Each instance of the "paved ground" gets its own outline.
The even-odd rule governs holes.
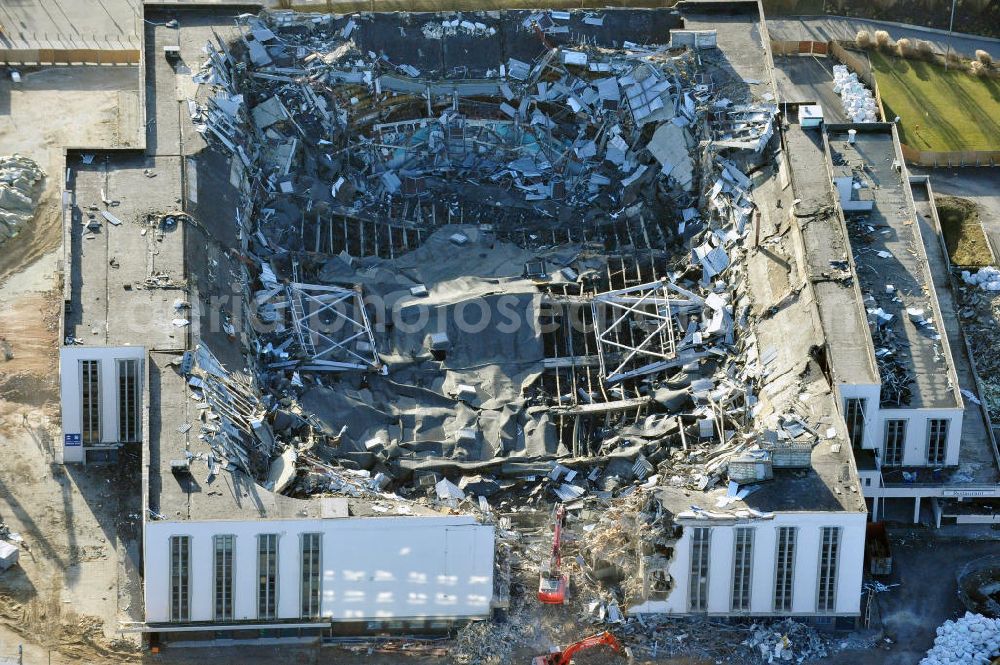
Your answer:
[[[30,49],[41,48],[102,48],[115,49],[138,48],[142,17],[142,0],[0,0],[0,48]],[[183,1],[187,4],[220,4],[231,0],[159,0],[166,3]],[[262,0],[262,4],[274,6],[278,0]]]
[[[141,20],[140,9],[140,0],[3,0],[0,4],[0,47],[15,48],[38,48],[42,47],[61,48],[136,48],[138,44],[138,28]]]
[[[14,84],[6,77],[0,77],[0,154],[19,153],[34,159],[47,174],[38,206],[47,210],[36,221],[35,225],[4,245],[0,258],[0,282],[10,270],[22,268],[58,246],[61,238],[58,204],[61,195],[63,159],[61,150],[66,146],[90,146],[121,147],[134,143],[137,132],[137,116],[123,112],[138,106],[138,71],[136,67],[55,67],[24,71],[21,84]],[[45,112],[51,109],[65,109],[73,112]]]
[[[932,188],[936,194],[944,194],[969,198],[977,203],[981,219],[989,241],[995,252],[1000,251],[1000,168],[992,167],[960,168],[926,168],[910,167],[911,174],[930,175]]]
[[[882,662],[886,665],[910,665],[917,662],[933,642],[934,628],[948,619],[959,616],[965,611],[958,599],[955,575],[968,561],[997,552],[998,544],[994,541],[950,541],[940,538],[948,534],[934,534],[928,531],[910,531],[902,535],[894,535],[892,544],[895,572],[889,583],[900,583],[899,587],[878,596],[879,606],[887,633],[898,645]]]
[[[846,118],[843,113],[840,97],[833,90],[832,60],[828,58],[804,56],[780,56],[775,58],[775,75],[780,101],[787,102],[817,102],[823,106],[825,122],[832,123],[844,122]]]
[[[895,643],[887,650],[876,648],[872,649],[844,651],[824,660],[824,665],[916,665],[932,645],[936,627],[945,621],[961,615],[965,610],[957,596],[956,573],[969,561],[996,552],[1000,545],[994,540],[949,540],[949,530],[935,531],[916,528],[890,531],[893,553],[894,572],[890,578],[882,580],[885,584],[899,584],[899,586],[877,595],[878,611],[881,615],[885,634]]]
[[[903,27],[885,22],[843,17],[807,17],[767,18],[768,31],[772,39],[780,41],[811,40],[817,41],[842,40],[853,40],[859,30],[866,29],[872,32],[881,29],[888,30],[894,39],[906,37],[912,39],[921,39],[930,41],[943,53],[951,43],[951,48],[961,53],[971,55],[977,49],[984,49],[991,52],[995,55],[1000,54],[1000,40],[959,33],[950,36],[915,26]]]

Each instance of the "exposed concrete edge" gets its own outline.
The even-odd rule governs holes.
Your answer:
[[[885,123],[889,125],[892,140],[894,153],[900,167],[905,199],[908,210],[913,212],[913,229],[918,241],[918,251],[923,257],[922,266],[934,308],[941,319],[942,332],[941,341],[944,349],[951,361],[948,374],[953,386],[952,391],[959,406],[964,410],[965,406],[950,344],[944,325],[942,310],[934,285],[922,234],[918,220],[915,202],[913,198],[910,186],[909,173],[902,151],[895,123]]]
[[[145,152],[147,145],[147,134],[149,130],[147,115],[147,93],[146,89],[147,79],[146,38],[146,13],[144,7],[141,15],[143,28],[139,37],[140,41],[139,56],[139,65],[140,69],[138,74],[139,94],[138,111],[139,127],[138,129],[140,136],[137,137],[137,148]]]
[[[826,173],[826,180],[829,193],[834,204],[839,232],[842,236],[847,250],[847,260],[853,275],[858,275],[858,268],[855,262],[844,214],[839,202],[839,194],[834,185],[834,176],[832,166],[832,158],[827,127],[823,127],[821,132],[824,152],[823,167]],[[868,315],[863,304],[863,297],[858,279],[853,279],[851,287],[854,294],[853,301],[860,321],[867,322]],[[865,344],[867,359],[874,376],[881,382],[882,378],[875,357],[873,344]]]
[[[141,577],[145,572],[144,559],[146,544],[146,527],[149,516],[150,448],[150,423],[151,417],[150,382],[151,352],[147,350],[144,361],[143,384],[142,394],[143,396],[141,448],[140,453],[141,528],[139,534],[137,570]],[[145,581],[143,578],[141,598],[142,605],[141,616],[145,618],[146,588]]]
[[[955,279],[946,244],[943,235],[939,216],[937,212],[935,195],[931,183],[930,176],[924,175],[919,176],[909,175],[907,170],[909,183],[917,182],[925,186],[928,195],[929,205],[938,243],[942,249],[949,278],[949,284],[953,291],[955,290]],[[964,346],[970,362],[970,367],[977,391],[981,397],[985,395],[983,383],[974,361],[975,357],[972,347],[965,333],[965,329],[959,316],[958,321],[959,334],[963,341]],[[978,406],[986,424],[988,434],[997,467],[1000,471],[1000,450],[998,446],[993,424],[985,404],[981,402]],[[960,390],[960,386],[956,383],[956,389]]]
[[[773,99],[777,104],[780,98],[778,92],[774,70],[773,54],[771,47],[771,39],[767,25],[765,12],[763,6],[763,0],[757,0],[757,4],[760,24],[760,36],[763,48],[766,54],[765,61]]]

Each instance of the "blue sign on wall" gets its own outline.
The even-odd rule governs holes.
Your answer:
[[[80,446],[82,443],[82,435],[78,433],[76,434],[64,434],[64,446]]]

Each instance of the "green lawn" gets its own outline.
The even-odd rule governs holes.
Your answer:
[[[902,142],[915,149],[935,151],[980,150],[1000,150],[1000,80],[974,77],[963,71],[945,71],[942,66],[922,61],[904,59],[871,52],[871,58],[887,118],[901,117],[900,136]]]

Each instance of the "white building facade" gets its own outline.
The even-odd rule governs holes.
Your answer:
[[[142,442],[143,394],[145,382],[145,348],[137,346],[107,347],[63,346],[60,350],[61,414],[63,436],[62,461],[66,463],[109,460],[121,444]]]
[[[645,602],[629,609],[630,613],[704,614],[735,616],[757,616],[842,617],[854,619],[860,610],[866,518],[866,513],[832,512],[778,512],[770,519],[731,520],[709,519],[677,519],[684,529],[677,543],[670,569],[676,587],[665,600]]]
[[[853,447],[877,451],[881,466],[930,467],[954,466],[958,465],[964,409],[962,405],[951,408],[884,408],[880,406],[880,386],[839,384],[841,411],[848,429],[848,434]]]
[[[494,528],[468,516],[398,516],[278,520],[146,521],[144,539],[144,585],[147,630],[195,631],[198,624],[209,625],[212,631],[298,627],[328,627],[335,623],[374,622],[379,625],[402,621],[409,627],[433,627],[435,621],[451,622],[489,616],[493,599]]]

